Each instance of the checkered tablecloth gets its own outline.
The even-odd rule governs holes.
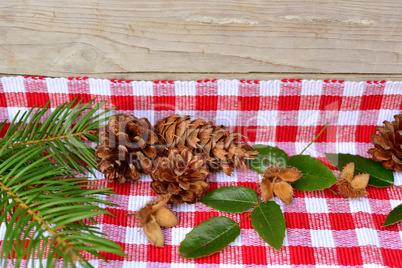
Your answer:
[[[323,135],[305,152],[325,163],[324,152],[357,154],[368,158],[367,150],[371,147],[370,136],[384,120],[393,121],[393,115],[402,112],[402,82],[379,81],[349,82],[332,80],[316,81],[289,79],[269,81],[221,80],[203,80],[186,82],[174,81],[136,81],[91,79],[85,78],[2,77],[0,81],[0,120],[12,120],[18,111],[50,102],[51,107],[73,100],[77,96],[83,97],[85,101],[95,98],[99,101],[108,99],[108,106],[117,106],[115,113],[126,113],[148,118],[153,125],[163,117],[176,113],[192,115],[209,119],[218,124],[224,124],[248,137],[250,143],[276,145],[290,155],[298,154],[315,137],[325,124],[330,123]],[[161,249],[150,245],[134,217],[129,217],[125,214],[135,212],[155,195],[149,187],[151,180],[149,176],[143,176],[139,182],[120,185],[105,183],[101,173],[96,173],[98,178],[120,195],[109,196],[108,200],[118,203],[120,207],[106,207],[118,217],[105,216],[99,217],[99,226],[111,239],[122,246],[128,258],[106,254],[109,263],[96,259],[90,261],[96,267],[268,267],[373,267],[402,267],[402,223],[383,228],[382,224],[390,211],[402,202],[402,190],[392,187],[383,189],[368,187],[369,197],[354,200],[335,195],[328,190],[311,192],[296,191],[293,204],[285,207],[278,199],[286,219],[287,230],[283,248],[278,252],[267,245],[252,228],[249,218],[241,223],[241,235],[223,251],[208,257],[192,260],[182,259],[178,254],[179,244],[193,227],[213,216],[224,215],[239,221],[245,214],[234,215],[218,212],[200,203],[192,205],[172,205],[180,223],[177,227],[164,230],[166,245]],[[231,178],[221,172],[212,174],[210,181],[212,190],[222,186],[237,185],[258,189],[259,176],[256,172],[236,170]],[[395,185],[402,185],[402,173],[395,173]]]

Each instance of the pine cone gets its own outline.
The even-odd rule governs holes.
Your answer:
[[[237,140],[242,138],[241,134],[234,132],[230,133],[224,126],[215,126],[211,121],[207,121],[200,119],[191,120],[189,116],[171,115],[159,121],[156,126],[156,131],[159,137],[159,142],[166,145],[167,148],[178,147],[176,148],[186,147],[191,149],[194,154],[202,154],[211,168],[218,170],[222,169],[229,177],[233,171],[229,164],[247,171],[246,159],[254,159],[254,155],[259,153],[246,143],[238,143]]]
[[[195,203],[199,197],[204,196],[205,192],[209,187],[209,183],[206,181],[210,175],[204,159],[201,155],[193,155],[190,149],[183,147],[184,148],[180,151],[176,148],[169,149],[167,157],[158,157],[155,162],[156,166],[152,172],[151,175],[152,180],[151,187],[156,194],[172,194],[171,201],[174,203]]]
[[[100,144],[96,148],[96,154],[100,159],[98,162],[98,169],[105,175],[105,179],[110,182],[116,179],[119,183],[123,183],[127,180],[135,181],[139,180],[139,173],[149,174],[152,167],[152,159],[157,156],[156,145],[158,139],[156,135],[153,131],[150,122],[145,118],[138,119],[136,116],[122,115],[117,117],[112,117],[109,121],[109,131],[101,132],[100,137]]]
[[[387,121],[384,121],[385,127],[377,127],[377,131],[379,131],[381,135],[375,134],[371,134],[371,140],[375,147],[368,150],[368,153],[372,155],[375,160],[382,163],[383,166],[387,169],[396,171],[397,170],[402,171],[402,114],[394,116],[395,120],[391,123]]]

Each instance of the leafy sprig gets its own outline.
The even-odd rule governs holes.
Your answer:
[[[90,171],[96,166],[95,156],[92,148],[85,144],[86,139],[97,141],[96,132],[108,118],[103,116],[111,110],[99,111],[105,102],[93,105],[93,101],[83,105],[74,101],[58,106],[42,124],[41,119],[48,112],[49,108],[32,109],[21,115],[17,114],[0,143],[0,206],[3,212],[0,217],[0,223],[4,222],[6,228],[0,253],[2,267],[6,267],[10,261],[14,267],[20,267],[24,258],[27,266],[31,261],[32,267],[52,267],[59,258],[63,258],[64,265],[74,267],[79,263],[84,267],[92,267],[86,258],[90,254],[104,259],[100,252],[109,252],[120,255],[124,255],[119,245],[104,238],[105,234],[100,231],[95,216],[111,213],[102,208],[98,204],[115,205],[101,197],[114,193],[107,188],[92,184],[86,177],[77,176],[77,171],[83,173]],[[7,125],[4,121],[0,129]]]
[[[94,100],[82,105],[82,99],[78,102],[76,98],[74,101],[60,105],[41,124],[41,119],[48,113],[50,109],[47,104],[44,108],[32,108],[28,111],[21,114],[18,112],[11,123],[5,134],[0,140],[0,147],[1,151],[8,149],[14,149],[19,146],[30,146],[36,144],[40,145],[47,154],[52,154],[54,159],[57,164],[63,166],[65,165],[81,173],[89,172],[93,173],[93,169],[96,168],[96,163],[93,149],[83,142],[87,139],[98,143],[97,130],[105,126],[103,123],[108,121],[109,117],[105,115],[115,108],[98,111],[104,106],[106,102],[100,102],[94,105]],[[7,120],[0,124],[0,131],[6,126]]]
[[[179,254],[185,258],[197,258],[210,255],[221,250],[231,243],[240,235],[241,231],[239,224],[248,217],[250,216],[252,225],[264,241],[278,250],[281,248],[285,234],[286,227],[283,215],[279,205],[272,201],[266,203],[258,200],[257,194],[252,188],[229,186],[217,189],[206,194],[200,201],[205,204],[217,210],[229,213],[240,213],[248,211],[251,207],[253,209],[245,217],[238,222],[224,216],[210,218],[194,228],[186,237],[182,242],[179,248]]]

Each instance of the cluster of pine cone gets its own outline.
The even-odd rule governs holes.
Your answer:
[[[153,181],[151,185],[152,190],[160,195],[171,194],[170,202],[177,203],[195,203],[197,199],[203,196],[209,187],[208,179],[210,175],[210,170],[222,170],[230,177],[233,166],[247,171],[246,159],[252,159],[259,153],[246,143],[239,143],[242,137],[240,133],[230,132],[225,126],[216,126],[210,121],[199,119],[193,119],[189,116],[172,115],[162,119],[153,128],[147,119],[128,115],[122,115],[109,119],[109,130],[100,134],[100,144],[96,149],[96,154],[99,158],[98,169],[105,175],[105,179],[110,182],[116,181],[120,183],[127,181],[138,181],[141,173],[150,174]]]

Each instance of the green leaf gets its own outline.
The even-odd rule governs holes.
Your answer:
[[[391,211],[387,217],[382,227],[383,227],[387,226],[392,225],[402,220],[402,204],[400,204]]]
[[[220,217],[213,217],[203,222],[194,228],[191,232],[187,234],[185,238],[180,244],[179,251],[180,256],[184,258],[197,258],[210,255],[221,250],[235,240],[240,234],[240,227],[236,222],[229,218],[222,216]]]
[[[295,155],[290,157],[288,163],[291,166],[298,168],[302,173],[302,177],[293,183],[292,187],[298,190],[305,191],[312,191],[325,189],[330,187],[337,182],[337,179],[333,172],[324,164],[318,160],[310,156],[306,155]]]
[[[251,221],[252,225],[262,239],[271,246],[278,250],[281,248],[285,234],[286,227],[285,222],[286,221],[280,208],[280,206],[273,201],[270,201],[266,203],[262,202],[255,208],[251,214]]]
[[[282,167],[285,167],[288,160],[288,155],[282,150],[276,147],[274,147],[267,145],[253,145],[254,149],[260,153],[252,160],[247,160],[248,164],[251,168],[259,173],[264,173],[268,166],[273,165],[278,165]]]
[[[222,187],[212,191],[206,194],[200,201],[208,206],[218,210],[230,213],[239,213],[247,211],[252,207],[258,203],[258,198],[257,194],[253,189],[244,187],[242,186],[238,187],[232,186]]]
[[[393,185],[394,180],[394,176],[392,171],[385,169],[382,164],[371,159],[362,157],[358,155],[344,154],[337,154],[325,153],[326,156],[329,161],[341,171],[345,165],[351,162],[355,162],[355,174],[362,173],[366,173],[370,174],[370,177],[368,185],[378,187],[387,187]]]

